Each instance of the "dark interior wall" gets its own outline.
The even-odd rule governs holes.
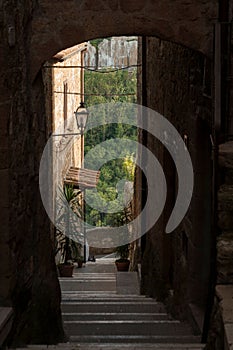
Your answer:
[[[147,135],[147,147],[153,150],[163,167],[165,172],[168,186],[168,195],[164,212],[155,226],[146,236],[146,245],[142,263],[142,292],[161,298],[166,298],[168,289],[174,289],[174,298],[178,306],[177,310],[181,315],[185,313],[187,303],[196,303],[204,306],[206,299],[208,287],[211,235],[211,145],[210,141],[212,113],[211,84],[211,62],[201,54],[170,42],[163,41],[154,37],[147,37],[142,54],[146,63],[146,85],[147,89],[142,92],[147,95],[144,99],[149,107],[165,116],[176,128],[182,137],[187,136],[187,145],[192,159],[194,172],[194,191],[190,207],[186,216],[175,232],[165,235],[165,226],[173,208],[177,192],[177,177],[174,164],[167,151],[151,135]],[[142,88],[139,83],[139,95]]]
[[[14,310],[14,322],[9,338],[11,344],[38,343],[54,343],[63,339],[63,333],[60,314],[60,290],[57,277],[50,234],[50,224],[42,204],[39,191],[39,162],[46,140],[46,120],[44,111],[45,105],[44,101],[42,80],[39,73],[32,86],[28,78],[29,74],[28,63],[29,59],[30,23],[33,10],[33,4],[30,0],[20,1],[5,1],[1,13],[2,29],[1,44],[3,48],[1,56],[1,90],[6,94],[1,94],[2,104],[5,108],[1,110],[1,120],[4,120],[4,137],[7,141],[6,146],[7,157],[2,175],[7,173],[8,179],[4,183],[4,197],[5,203],[1,206],[7,208],[6,225],[1,233],[1,239],[5,241],[1,247],[1,256],[4,260],[4,270],[1,276],[0,299],[1,304],[12,305]],[[7,260],[3,255],[4,251],[7,255]],[[1,136],[1,146],[3,140]]]

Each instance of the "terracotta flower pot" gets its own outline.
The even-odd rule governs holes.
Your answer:
[[[82,260],[78,260],[77,262],[78,268],[82,268],[83,264],[83,261]]]
[[[116,266],[118,271],[128,271],[129,269],[130,261],[127,259],[119,259],[115,261]]]
[[[60,275],[60,277],[72,277],[73,273],[74,265],[72,264],[67,265],[61,264],[57,266],[59,267],[58,268]]]

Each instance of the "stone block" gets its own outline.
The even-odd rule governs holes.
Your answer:
[[[104,10],[104,5],[100,1],[96,2],[98,1],[88,0],[84,0],[81,6],[81,10],[94,11],[99,11]]]
[[[223,211],[232,211],[233,209],[233,186],[231,185],[222,185],[218,193],[218,210]]]
[[[220,283],[233,283],[233,258],[232,260],[233,252],[233,234],[232,232],[230,233],[226,233],[219,236],[217,244],[217,282]]]
[[[0,344],[1,348],[6,339],[11,328],[13,319],[13,309],[9,307],[0,307]]]
[[[219,146],[219,164],[221,167],[225,167],[228,168],[233,169],[233,141],[231,141],[226,143],[225,143]]]
[[[233,344],[233,324],[225,324],[224,326],[225,330],[225,334],[228,346],[232,346]]]
[[[219,211],[218,216],[218,225],[220,229],[224,231],[227,230],[232,230],[233,226],[233,210],[231,211]]]
[[[9,209],[7,208],[1,208],[0,213],[0,225],[1,229],[0,240],[0,244],[9,240]]]
[[[9,191],[8,187],[9,181],[9,174],[8,169],[4,170],[0,170],[0,194],[1,192],[0,201],[0,207],[1,207],[5,208],[9,206],[9,196],[8,191]]]
[[[118,8],[118,0],[109,0],[108,3],[109,6],[111,10],[116,11]]]
[[[222,310],[222,315],[224,324],[225,323],[233,323],[233,285],[217,285],[216,288],[216,293],[220,301],[221,306]]]
[[[5,169],[9,167],[9,149],[7,148],[0,148],[0,169]]]
[[[128,12],[130,13],[140,11],[144,8],[146,4],[145,0],[140,0],[136,1],[134,0],[130,0],[124,1],[126,0],[120,0],[120,7],[122,10],[122,11],[127,13]]]
[[[225,183],[231,185],[233,185],[233,169],[227,169],[229,168],[225,169]]]

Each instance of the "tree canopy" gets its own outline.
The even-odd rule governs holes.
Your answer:
[[[135,68],[130,70],[119,70],[115,72],[110,71],[98,72],[85,71],[85,102],[88,107],[99,104],[114,102],[121,102],[136,103],[137,72]],[[116,204],[114,200],[118,197],[119,202],[123,200],[118,194],[117,185],[123,179],[130,181],[134,181],[134,169],[133,156],[135,156],[136,151],[132,154],[122,155],[120,147],[117,151],[118,159],[112,159],[104,164],[101,168],[101,173],[97,188],[99,196],[93,196],[93,204],[100,201],[100,197],[105,201],[109,201],[108,206],[112,206],[113,211]],[[127,138],[131,140],[137,141],[137,127],[120,123],[115,123],[97,127],[88,131],[85,135],[85,154],[98,145],[98,158],[106,158],[106,147],[101,147],[101,143],[107,140],[119,138],[123,139]],[[115,225],[117,226],[122,223],[123,211],[116,212],[116,214],[104,213],[88,205],[86,207],[86,219],[88,223],[96,226]],[[97,161],[97,157],[93,156],[91,160],[94,169]]]

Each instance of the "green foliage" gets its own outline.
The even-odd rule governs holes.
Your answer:
[[[116,72],[110,72],[102,73],[85,71],[85,90],[87,93],[85,100],[87,107],[94,105],[105,103],[120,102],[136,103],[137,69],[131,70],[120,70]],[[101,167],[101,174],[97,188],[99,196],[93,195],[93,203],[102,201],[99,197],[109,202],[108,207],[115,211],[116,205],[114,201],[118,196],[119,201],[124,199],[119,197],[116,188],[117,183],[121,180],[133,181],[135,167],[132,159],[135,154],[128,154],[127,157],[120,147],[116,151],[118,158],[113,159]],[[103,125],[90,130],[85,135],[85,153],[89,152],[90,150],[98,145],[98,158],[106,159],[106,152],[112,152],[101,146],[102,141],[119,138],[123,139],[127,138],[132,140],[137,141],[137,128],[131,125],[127,125],[119,122],[117,123]],[[124,211],[120,211],[113,214],[106,213],[102,213],[86,204],[86,219],[91,225],[98,226],[104,226],[109,225],[114,226],[118,226],[122,225],[122,220],[125,216]],[[96,168],[97,157],[93,155],[93,158],[89,160],[88,165]]]
[[[116,256],[120,258],[119,260],[122,261],[127,260],[129,255],[129,244],[125,244],[127,245],[120,246],[116,248],[115,253],[116,251]]]
[[[119,70],[115,72],[108,72],[108,70],[105,70],[106,73],[102,73],[96,72],[85,71],[85,91],[87,91],[87,94],[85,98],[85,102],[87,106],[103,103],[114,102],[123,102],[136,103],[137,70],[136,69],[130,70]],[[94,97],[94,94],[99,95]],[[93,96],[90,95],[93,94]]]
[[[61,231],[57,230],[56,233],[56,239],[55,254],[56,256],[59,252],[61,256],[61,261],[65,264],[71,263],[73,259],[77,259],[80,255],[81,244],[76,242],[70,238],[69,231],[65,236]],[[61,199],[63,203],[67,202],[73,211],[77,216],[82,217],[81,200],[80,196],[81,194],[81,190],[75,190],[72,185],[65,185],[63,189],[60,192]],[[64,219],[68,221],[66,227],[68,227],[68,231],[75,229],[72,227],[72,220],[66,210],[61,214],[57,221],[61,221]],[[65,204],[63,208],[66,208]]]
[[[98,38],[100,39],[94,39],[90,41],[91,45],[95,47],[96,48],[98,48],[99,44],[105,39]]]

